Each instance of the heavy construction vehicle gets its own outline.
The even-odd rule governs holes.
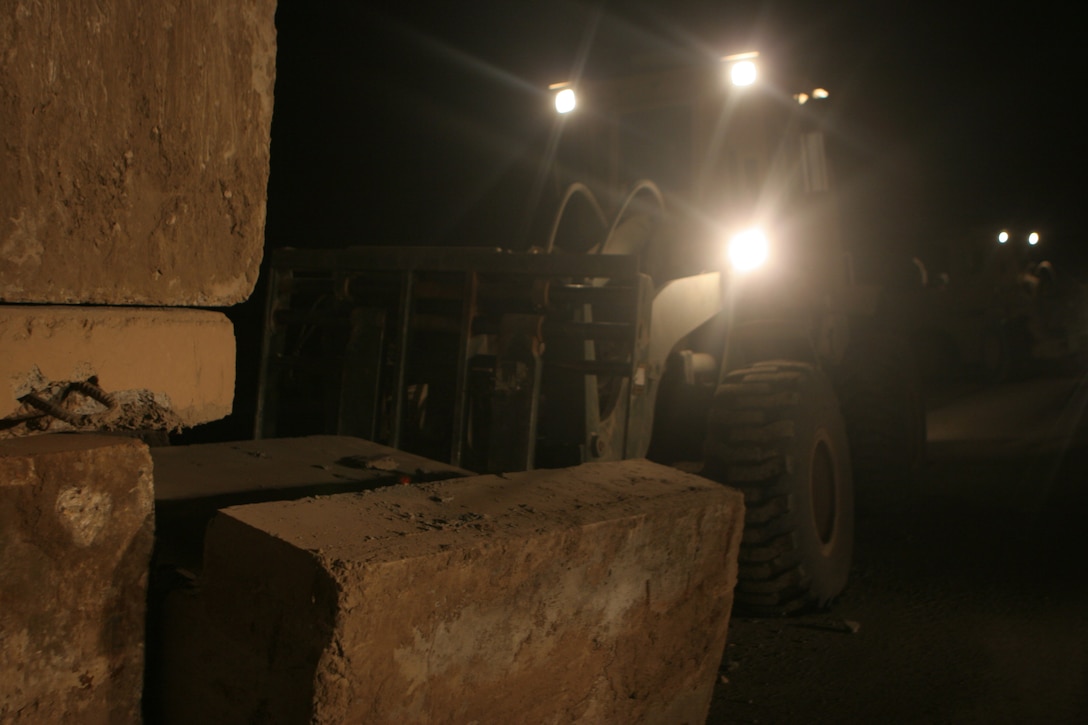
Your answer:
[[[602,82],[579,81],[552,86],[558,114],[547,166],[557,191],[558,211],[532,249],[405,247],[360,247],[332,250],[281,249],[272,254],[255,437],[332,433],[359,436],[472,470],[498,472],[640,457],[684,467],[744,491],[747,511],[736,601],[755,612],[777,614],[830,603],[846,585],[853,549],[854,479],[900,478],[918,464],[924,441],[924,416],[900,347],[875,322],[877,290],[856,283],[838,228],[823,109],[826,90],[795,92],[761,72],[757,53],[726,57],[698,68],[668,69]]]

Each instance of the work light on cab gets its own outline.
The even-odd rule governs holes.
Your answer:
[[[751,86],[756,82],[758,75],[757,60],[759,56],[758,52],[748,52],[724,57],[722,61],[728,69],[730,82],[733,86],[742,87]]]
[[[566,114],[572,112],[577,107],[577,98],[574,90],[569,83],[557,83],[549,87],[554,93],[554,101],[556,112],[560,114]]]
[[[736,234],[730,239],[727,248],[728,259],[733,269],[740,272],[747,272],[757,269],[765,264],[769,255],[769,243],[764,233],[759,228],[752,228]]]

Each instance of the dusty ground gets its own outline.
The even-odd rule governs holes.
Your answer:
[[[1088,524],[1088,441],[1080,414],[1085,406],[1076,380],[1044,380],[987,389],[971,387],[937,393],[930,414],[931,460],[914,494],[899,502],[869,502],[859,513],[858,548],[852,584],[831,612],[781,620],[734,619],[708,723],[1088,723]]]

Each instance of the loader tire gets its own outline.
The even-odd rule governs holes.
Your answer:
[[[845,427],[833,389],[825,376],[811,365],[790,361],[767,361],[729,374],[714,396],[709,416],[703,475],[743,491],[746,511],[734,600],[739,611],[759,616],[780,616],[828,606],[845,588],[852,560],[854,537],[854,503],[851,468]]]
[[[905,339],[882,333],[871,332],[861,336],[852,346],[836,376],[838,392],[850,444],[853,476],[860,495],[909,493],[925,462],[927,432],[923,388],[919,368]]]

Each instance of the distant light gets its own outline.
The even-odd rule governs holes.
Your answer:
[[[797,101],[799,105],[804,105],[809,99],[809,95],[803,92],[794,95],[795,100]]]
[[[1035,246],[1039,243],[1040,239],[1040,235],[1036,232],[1031,232],[1028,237],[1028,241],[1029,245]]]
[[[568,114],[576,108],[577,102],[575,91],[571,88],[567,87],[557,91],[555,95],[555,107],[557,112],[561,114]]]
[[[730,69],[730,79],[733,85],[740,87],[750,86],[754,84],[757,78],[757,68],[755,63],[750,60],[741,60],[733,64]]]
[[[822,88],[817,88],[812,91],[812,97],[815,99],[825,99],[829,97],[829,93],[826,89]]]
[[[767,238],[759,228],[753,228],[737,234],[730,239],[727,251],[729,261],[735,269],[741,272],[747,272],[758,268],[765,263],[769,255],[769,246]]]
[[[1000,244],[1004,244],[1009,240],[1009,235],[1007,231],[1003,230],[998,235],[997,239]]]

